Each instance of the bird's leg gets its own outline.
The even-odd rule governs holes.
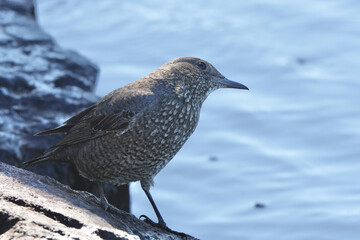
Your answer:
[[[145,215],[141,215],[140,218],[144,218],[145,219],[144,221],[153,226],[158,227],[165,230],[169,232],[180,236],[184,238],[188,236],[187,235],[181,232],[178,232],[171,229],[167,227],[165,222],[162,217],[151,195],[149,189],[150,188],[143,184],[141,184],[142,188],[150,202],[155,212],[158,219],[158,223],[153,222],[150,218]]]
[[[104,193],[103,186],[101,182],[97,182],[99,192],[101,201],[101,205],[106,212],[107,208],[108,210],[109,204]]]
[[[144,215],[141,215],[140,218],[145,218],[145,221],[150,224],[154,226],[157,226],[163,229],[167,229],[166,224],[161,215],[151,195],[148,187],[146,187],[142,184],[141,183],[142,188],[150,202],[158,219],[158,223],[157,224],[154,222],[148,217]]]

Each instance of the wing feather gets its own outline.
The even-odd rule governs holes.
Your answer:
[[[155,96],[152,94],[136,95],[124,98],[117,97],[116,92],[110,96],[104,98],[89,111],[85,114],[78,114],[64,123],[73,125],[69,130],[66,136],[57,143],[52,148],[68,145],[71,145],[81,143],[113,133],[125,132],[132,122],[134,122],[143,111],[149,110],[155,101]],[[120,95],[123,97],[124,94]]]

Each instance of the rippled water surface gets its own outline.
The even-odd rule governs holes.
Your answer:
[[[305,0],[284,1],[276,0],[222,1],[209,0],[183,1],[177,0],[171,1],[65,0],[38,0],[38,14],[40,23],[46,31],[53,35],[61,46],[75,50],[91,59],[101,67],[101,73],[97,89],[98,95],[102,96],[114,89],[140,78],[171,59],[181,56],[194,56],[203,58],[212,63],[227,77],[247,85],[251,91],[244,91],[224,89],[213,93],[204,103],[200,120],[197,130],[173,160],[156,178],[152,193],[168,225],[174,229],[188,233],[203,239],[264,239],[285,240],[360,239],[360,58],[360,0],[315,1]],[[151,207],[138,183],[131,186],[133,214],[146,214],[155,218]],[[256,203],[265,205],[265,208],[255,208]]]

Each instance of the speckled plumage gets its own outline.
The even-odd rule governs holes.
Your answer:
[[[34,165],[41,162],[50,160],[57,161],[73,161],[82,176],[93,181],[104,182],[110,182],[116,185],[126,184],[135,181],[140,181],[144,191],[148,191],[153,182],[154,176],[172,159],[195,129],[198,122],[200,110],[203,102],[212,91],[222,87],[229,87],[247,89],[245,86],[228,80],[206,61],[196,58],[185,57],[175,59],[163,65],[147,76],[114,91],[107,95],[98,102],[68,120],[60,127],[42,132],[37,135],[43,135],[64,132],[68,134],[50,149],[40,158],[30,161],[27,165]]]

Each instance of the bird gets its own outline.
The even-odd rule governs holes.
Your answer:
[[[66,135],[47,150],[39,157],[23,163],[23,166],[27,168],[41,164],[48,161],[57,161],[74,162],[79,173],[83,177],[97,183],[100,194],[100,202],[105,211],[109,205],[103,190],[103,183],[108,182],[117,186],[138,181],[151,204],[156,215],[158,222],[154,222],[145,215],[140,215],[149,223],[163,229],[168,228],[153,199],[149,189],[154,185],[153,179],[175,155],[194,131],[198,123],[202,104],[212,91],[222,88],[231,88],[249,90],[245,85],[228,79],[221,74],[212,64],[199,58],[191,57],[179,57],[164,64],[148,75],[140,79],[111,92],[94,104],[69,119],[58,127],[40,132],[34,135],[41,136],[62,133]]]

